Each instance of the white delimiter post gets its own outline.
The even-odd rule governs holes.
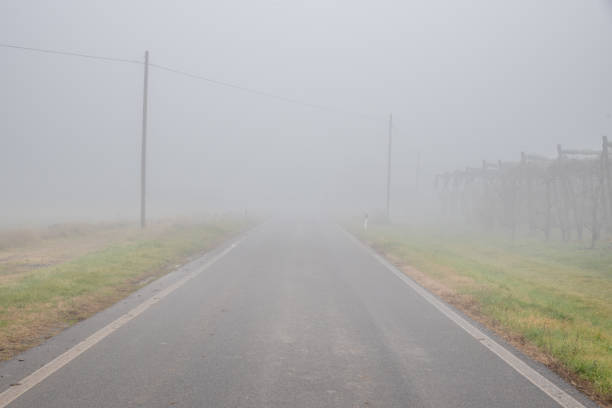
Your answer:
[[[147,131],[148,86],[149,52],[145,50],[144,69],[143,105],[142,126],[141,157],[141,167],[140,216],[140,225],[143,230],[146,226],[146,153]]]

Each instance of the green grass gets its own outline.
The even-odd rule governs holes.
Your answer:
[[[415,267],[423,273],[458,293],[474,299],[484,315],[512,333],[521,335],[560,363],[566,369],[588,383],[597,397],[604,401],[612,402],[612,252],[610,248],[585,249],[585,245],[578,244],[546,243],[529,239],[510,241],[502,238],[471,233],[461,233],[427,229],[410,229],[405,227],[375,226],[366,233],[354,229],[361,238],[395,258]]]
[[[173,225],[153,234],[134,235],[128,239],[57,265],[35,269],[22,274],[0,285],[0,357],[5,359],[38,343],[56,331],[88,316],[115,302],[141,286],[147,278],[159,276],[168,271],[175,265],[184,261],[190,256],[209,248],[222,239],[246,227],[246,223],[225,220],[202,224],[181,224]]]

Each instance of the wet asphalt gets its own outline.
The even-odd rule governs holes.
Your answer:
[[[15,400],[11,408],[160,407],[501,407],[559,407],[550,398],[432,306],[347,236],[337,225],[321,220],[272,220],[249,232],[231,252],[187,283]],[[110,309],[70,329],[41,346],[0,365],[0,387],[5,388],[163,287],[180,277],[184,270],[201,268],[203,261],[198,260],[157,281]],[[528,363],[588,406],[594,406],[556,376],[534,362]]]

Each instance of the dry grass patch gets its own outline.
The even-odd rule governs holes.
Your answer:
[[[30,241],[21,247],[13,246],[0,251],[0,264],[3,268],[0,277],[0,359],[7,359],[42,342],[59,331],[111,305],[155,278],[169,271],[175,266],[210,248],[249,225],[246,221],[233,221],[228,219],[201,223],[160,223],[142,233],[132,226],[120,226],[83,233],[81,228],[74,234],[56,234],[51,238]],[[45,259],[45,264],[31,263],[30,259]]]

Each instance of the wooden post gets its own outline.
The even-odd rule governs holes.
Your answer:
[[[147,125],[148,103],[148,79],[149,57],[149,52],[145,50],[144,69],[143,105],[142,124],[141,157],[141,183],[140,196],[141,200],[140,205],[140,225],[143,230],[146,226],[146,163],[147,141]]]
[[[526,194],[527,210],[527,218],[529,229],[529,233],[533,235],[535,228],[534,206],[533,191],[533,181],[530,174],[527,159],[525,153],[521,151],[521,170],[522,180],[525,185]]]
[[[607,136],[602,136],[602,153],[601,157],[602,165],[601,171],[603,187],[602,188],[603,212],[605,218],[608,223],[612,223],[612,184],[610,176],[609,144]],[[612,224],[607,227],[612,227]]]
[[[419,185],[420,179],[419,181],[420,175],[420,169],[421,159],[420,152],[417,152],[417,161],[415,177],[415,192],[418,196],[419,190]]]
[[[594,250],[597,240],[600,238],[601,224],[598,218],[598,205],[601,198],[602,204],[602,216],[605,211],[605,192],[605,162],[604,157],[607,157],[607,148],[602,149],[602,154],[599,165],[599,172],[594,171],[597,175],[597,184],[592,182],[592,199],[591,242],[590,248]],[[607,142],[605,138],[603,142]],[[592,181],[592,174],[591,179]]]
[[[562,146],[558,143],[557,148],[558,158],[556,179],[560,182],[557,183],[557,198],[560,204],[559,206],[559,222],[562,234],[562,240],[566,241],[570,239],[568,202],[565,186],[564,170],[562,166],[563,154]]]
[[[545,233],[545,237],[547,241],[550,239],[551,219],[551,186],[552,180],[548,179],[545,181],[546,185],[546,210]]]
[[[389,116],[388,131],[388,145],[387,168],[387,179],[386,202],[386,213],[387,221],[390,221],[390,207],[391,173],[392,146],[392,133],[393,123],[392,125],[393,120],[392,115]]]

